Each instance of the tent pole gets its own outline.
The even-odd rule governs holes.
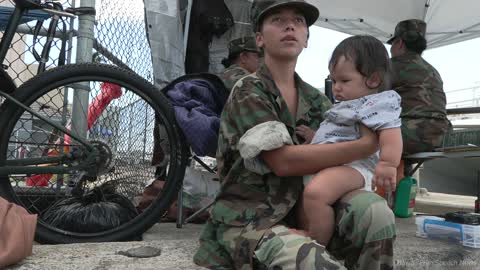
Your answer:
[[[188,36],[189,32],[189,28],[191,16],[192,2],[194,0],[188,0],[187,12],[186,15],[184,31],[184,63],[185,61],[185,60],[187,52]]]
[[[424,22],[426,19],[427,13],[430,7],[430,4],[431,0],[426,0],[425,2],[424,11],[423,18],[422,18]]]

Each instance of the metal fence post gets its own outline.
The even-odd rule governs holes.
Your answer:
[[[92,61],[94,34],[95,15],[79,15],[79,26],[77,40],[76,63],[83,63]],[[87,131],[87,114],[89,102],[89,91],[80,90],[74,92],[72,108],[72,120],[71,127],[72,131],[83,137],[86,137]],[[95,7],[95,0],[80,0],[80,7]],[[85,88],[89,89],[89,82],[86,82]]]

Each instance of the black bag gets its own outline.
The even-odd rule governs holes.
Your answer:
[[[446,221],[463,224],[474,225],[480,225],[480,214],[478,213],[471,213],[459,211],[460,212],[453,212],[445,214],[445,221]]]
[[[122,195],[115,192],[111,185],[107,182],[106,184],[95,188],[82,196],[75,196],[66,198],[58,201],[42,214],[42,219],[51,226],[69,231],[81,233],[94,233],[115,228],[133,219],[138,213],[135,207],[129,199]]]

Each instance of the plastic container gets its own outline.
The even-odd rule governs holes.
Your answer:
[[[462,225],[463,231],[463,239],[462,243],[464,247],[465,246],[475,248],[480,248],[480,225]]]
[[[400,180],[398,184],[397,189],[395,192],[394,205],[394,212],[396,216],[400,217],[404,217],[404,218],[412,216],[415,206],[415,201],[417,189],[417,180],[411,177],[407,176]]]
[[[475,248],[480,248],[480,225],[470,225],[448,222],[441,218],[433,216],[420,216],[422,217],[417,217],[415,222],[417,226],[416,236],[424,238],[428,238],[445,240],[462,244],[463,246]]]

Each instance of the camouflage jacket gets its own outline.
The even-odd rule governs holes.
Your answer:
[[[401,105],[402,109],[401,118],[411,118],[415,119],[424,118],[446,119],[446,97],[444,92],[442,79],[436,69],[427,62],[418,54],[409,52],[401,56],[392,58],[392,88],[401,96],[402,100]]]
[[[219,76],[222,80],[228,92],[230,92],[237,81],[245,76],[250,74],[250,72],[236,64],[233,64],[224,70],[220,76]]]
[[[194,259],[197,264],[214,269],[251,269],[253,253],[265,230],[284,219],[295,204],[302,190],[302,177],[280,177],[271,172],[257,173],[246,168],[246,161],[241,154],[240,139],[247,133],[266,123],[278,123],[288,132],[289,140],[298,145],[300,141],[295,134],[295,126],[303,124],[316,130],[323,120],[323,114],[332,106],[327,97],[313,87],[302,81],[299,76],[295,73],[295,81],[298,93],[298,105],[296,118],[292,116],[287,107],[266,66],[261,64],[257,72],[243,78],[235,86],[222,112],[217,153],[217,158],[221,187],[215,203],[211,209],[211,218],[205,227],[200,240],[200,247]],[[266,141],[277,134],[261,134],[266,136]],[[225,254],[221,259],[219,254]],[[230,267],[224,264],[230,262]],[[272,133],[277,133],[273,128]]]

